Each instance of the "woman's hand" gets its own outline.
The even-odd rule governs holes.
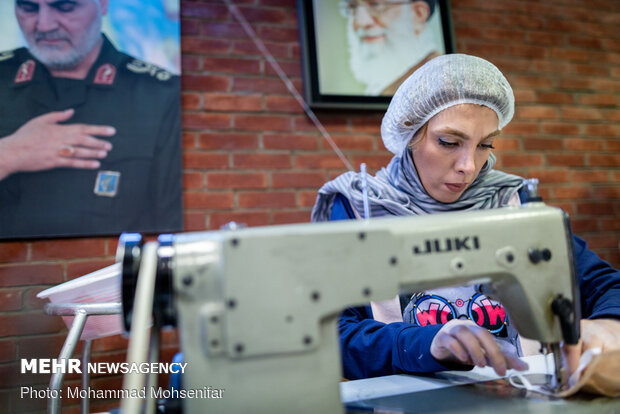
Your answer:
[[[620,349],[620,321],[611,319],[582,319],[580,327],[581,329],[581,339],[577,345],[564,345],[562,348],[565,364],[569,376],[573,374],[578,367],[580,358],[583,353],[589,349],[596,348],[601,348],[603,352],[611,350]]]
[[[485,328],[480,327],[468,320],[451,320],[440,329],[432,341],[430,350],[433,357],[440,362],[460,363],[467,365],[475,365],[480,367],[491,366],[498,375],[502,376],[506,374],[507,369],[526,370],[529,366],[517,357],[501,350],[494,338]]]

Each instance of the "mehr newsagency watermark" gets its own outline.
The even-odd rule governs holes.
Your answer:
[[[64,390],[47,389],[36,389],[31,386],[21,386],[20,391],[20,397],[33,399],[42,398],[73,398],[106,399],[145,398],[166,399],[170,398],[177,399],[218,399],[223,398],[225,389],[210,386],[194,389],[181,389],[157,387],[146,387],[135,389],[118,389],[106,390],[90,388],[68,387]],[[47,374],[62,373],[75,373],[82,374],[84,369],[89,374],[129,374],[133,373],[144,374],[183,374],[188,363],[164,363],[158,362],[148,363],[102,362],[88,363],[86,367],[81,366],[81,359],[21,359],[21,373]]]

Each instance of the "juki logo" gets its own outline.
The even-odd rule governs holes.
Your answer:
[[[418,246],[413,246],[413,253],[418,254],[441,253],[446,252],[464,250],[476,250],[480,249],[480,245],[478,236],[468,236],[464,237],[459,237],[440,239],[427,239],[424,243],[424,249],[422,249]]]

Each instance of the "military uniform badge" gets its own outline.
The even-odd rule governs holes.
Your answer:
[[[117,194],[120,178],[120,172],[110,171],[99,171],[97,177],[94,190],[94,193],[99,196],[113,197]]]

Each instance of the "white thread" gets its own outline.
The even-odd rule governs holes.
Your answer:
[[[251,39],[275,71],[286,86],[289,91],[302,107],[304,111],[311,120],[334,151],[350,172],[354,170],[351,164],[339,148],[295,87],[268,50],[236,6],[232,4],[230,0],[224,0],[230,12],[237,20],[241,25],[246,33]]]

